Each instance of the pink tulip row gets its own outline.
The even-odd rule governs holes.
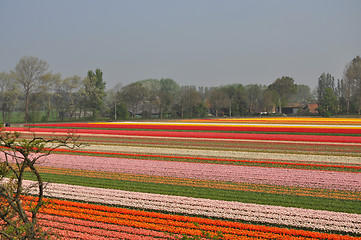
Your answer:
[[[93,202],[154,210],[211,217],[239,220],[271,224],[276,224],[287,225],[293,227],[309,228],[328,231],[329,230],[334,230],[343,232],[356,233],[361,229],[361,214],[354,214],[306,209],[244,203],[186,197],[144,193],[124,191],[111,189],[106,189],[50,183],[46,189],[46,195],[50,197],[63,198],[80,201]],[[29,186],[33,183],[30,181],[24,181]]]
[[[226,181],[288,186],[293,186],[317,188],[356,191],[361,191],[361,173],[345,172],[325,171],[298,169],[292,169],[256,167],[233,165],[206,164],[198,163],[160,161],[150,160],[127,159],[104,157],[73,155],[60,155],[54,154],[47,157],[41,164],[43,166],[65,168],[100,171],[122,172],[123,173],[138,174],[187,178],[207,180]]]
[[[172,239],[169,235],[161,232],[138,228],[129,227],[125,226],[109,224],[100,222],[96,222],[72,218],[67,217],[63,217],[51,215],[42,214],[38,217],[40,217],[40,224],[43,226],[52,228],[57,233],[63,237],[68,238],[85,239],[87,240],[110,239],[151,240],[155,240],[160,238],[164,239],[167,238]]]

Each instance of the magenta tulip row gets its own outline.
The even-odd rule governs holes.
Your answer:
[[[356,233],[361,229],[361,215],[328,211],[275,206],[269,205],[250,204],[246,203],[205,199],[186,197],[123,191],[119,190],[88,187],[51,183],[47,185],[45,194],[50,197],[63,198],[80,201],[92,202],[130,207],[169,212],[202,216],[256,222],[261,223],[285,225],[292,227],[311,228],[326,231],[334,230],[343,232]],[[34,182],[28,181],[24,182],[29,186]],[[36,188],[32,190],[36,192]]]
[[[200,163],[174,162],[150,160],[128,159],[74,155],[60,155],[54,154],[47,157],[41,164],[42,166],[88,170],[118,172],[134,174],[138,174],[187,178],[206,180],[226,181],[288,186],[293,186],[342,190],[355,191],[361,191],[361,173],[312,170],[256,167],[233,165],[206,164]]]

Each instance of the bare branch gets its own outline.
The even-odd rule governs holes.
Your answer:
[[[8,176],[8,185],[0,184],[0,198],[6,201],[6,206],[2,204],[0,207],[1,214],[0,215],[4,221],[7,227],[13,228],[13,233],[17,236],[23,235],[21,238],[34,239],[37,235],[37,239],[45,239],[43,238],[38,238],[43,236],[44,232],[38,230],[40,229],[37,225],[37,214],[44,203],[43,198],[44,190],[46,186],[36,166],[39,159],[50,154],[55,150],[59,148],[68,148],[73,149],[78,148],[83,145],[77,142],[79,138],[73,134],[63,137],[46,139],[34,136],[30,139],[19,139],[20,133],[12,133],[0,132],[0,151],[4,153],[5,157],[1,170],[1,183],[4,183],[5,177]],[[29,193],[29,189],[35,186],[38,190],[35,199],[29,203],[31,216],[29,218],[24,209],[25,209],[21,200],[21,196]],[[24,174],[28,169],[36,177],[37,183],[27,188],[23,188],[23,182]],[[18,226],[23,226],[23,228],[18,228]],[[2,233],[0,229],[0,234]]]

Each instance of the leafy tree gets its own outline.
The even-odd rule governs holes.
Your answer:
[[[106,93],[104,100],[104,104],[105,110],[103,111],[105,114],[105,116],[112,120],[117,120],[119,116],[117,116],[118,112],[117,110],[119,102],[118,98],[117,100],[117,95],[119,92],[121,88],[121,84],[119,83],[112,88],[107,90]]]
[[[106,100],[108,107],[109,114],[108,116],[110,119],[119,120],[117,119],[126,120],[130,117],[126,104],[122,101],[121,96],[121,86],[120,84],[116,84],[112,89],[107,91]]]
[[[289,100],[290,102],[301,103],[309,103],[311,100],[311,90],[309,86],[301,84],[302,85],[296,85],[296,89],[295,93],[291,95]]]
[[[272,90],[278,94],[278,102],[279,112],[282,113],[282,106],[287,103],[288,99],[292,94],[296,92],[296,85],[293,78],[287,76],[283,76],[283,77],[277,79],[270,85],[268,87],[269,90]]]
[[[141,103],[142,113],[142,117],[150,117],[152,113],[156,113],[160,112],[160,100],[159,93],[161,88],[161,84],[159,80],[157,79],[147,79],[145,80],[140,81],[136,82],[138,83],[143,87],[144,87],[146,92],[147,92],[144,100],[142,104]]]
[[[116,114],[117,118],[118,118],[122,120],[127,120],[129,117],[129,113],[127,108],[124,102],[120,102],[116,107],[117,115]]]
[[[232,84],[234,85],[229,85],[224,87],[224,90],[228,96],[230,101],[229,110],[229,116],[235,116],[244,115],[246,114],[248,110],[247,108],[248,102],[245,90],[245,87],[241,84]]]
[[[200,101],[198,104],[193,107],[194,117],[196,117],[203,118],[207,116],[208,110],[207,106],[206,105],[203,101]]]
[[[38,215],[39,211],[44,205],[43,195],[46,184],[43,180],[41,175],[35,164],[42,158],[46,156],[59,147],[65,147],[74,148],[80,146],[76,143],[77,137],[71,135],[61,138],[55,138],[47,139],[39,138],[34,135],[32,139],[20,139],[20,134],[16,132],[12,133],[2,131],[0,137],[0,144],[4,158],[0,162],[0,218],[2,222],[0,225],[0,236],[4,239],[46,239],[51,233],[42,230],[38,223]],[[33,187],[37,189],[36,198],[29,203],[22,200],[27,191],[23,184],[23,180],[25,172],[29,172],[36,179],[36,183]]]
[[[220,88],[212,88],[211,91],[210,95],[209,100],[211,106],[211,110],[214,114],[217,118],[218,117],[221,111],[221,109],[227,108],[229,106],[230,102],[229,98],[226,92]],[[223,111],[223,113],[222,116],[224,113]]]
[[[0,109],[2,112],[2,117],[3,121],[9,123],[10,121],[10,115],[14,108],[18,100],[19,90],[17,83],[13,78],[13,75],[9,74],[5,72],[1,72],[0,75]]]
[[[235,103],[234,98],[236,97],[236,93],[237,95],[239,89],[238,86],[234,85],[228,85],[226,86],[221,87],[221,91],[222,91],[227,95],[228,99],[228,114],[231,118],[231,116],[236,114],[233,113],[232,115],[232,110],[237,112],[237,114],[239,113],[237,108],[236,110],[235,107],[236,105],[238,109],[238,105]],[[225,108],[227,108],[226,106]]]
[[[334,78],[331,74],[327,73],[322,73],[318,80],[317,93],[318,100],[321,101],[325,93],[326,88],[329,88],[333,90],[335,89],[335,83]]]
[[[339,103],[336,95],[333,89],[329,87],[327,87],[324,92],[321,101],[320,99],[318,110],[319,114],[325,117],[329,117],[338,113],[339,109]]]
[[[178,97],[178,103],[176,107],[177,111],[180,115],[180,117],[194,117],[195,114],[199,114],[200,108],[202,108],[201,105],[203,102],[201,96],[197,90],[195,86],[182,86],[179,92]],[[197,110],[197,107],[201,107],[199,108]]]
[[[126,104],[129,109],[131,109],[132,115],[132,117],[135,117],[138,112],[140,105],[142,104],[148,99],[149,91],[138,82],[136,82],[126,86],[121,90],[119,99]]]
[[[170,111],[172,107],[175,103],[176,97],[181,87],[172,79],[168,78],[163,78],[159,80],[157,79],[148,79],[137,82],[147,89],[148,95],[147,94],[148,99],[144,104],[144,112],[146,111],[159,113],[160,118],[162,118],[164,113]]]
[[[348,98],[347,113],[349,113],[350,96],[351,96],[353,92],[355,96],[356,96],[358,107],[358,114],[361,114],[361,58],[357,55],[351,62],[347,68],[345,75],[345,76],[347,80],[347,87],[346,85],[347,92],[346,94]],[[355,86],[354,87],[353,91],[351,90],[353,86]]]
[[[81,105],[79,99],[79,91],[81,84],[81,77],[76,75],[56,82],[54,99],[56,103],[55,105],[57,112],[57,116],[62,122],[66,114],[70,118],[74,117],[76,111],[79,105]]]
[[[153,91],[158,92],[161,86],[160,85],[160,81],[157,79],[144,79],[146,80],[137,81],[137,83],[138,83],[148,90],[149,91]]]
[[[275,107],[275,101],[276,103],[279,99],[279,96],[275,90],[271,90],[267,88],[263,93],[262,98],[261,107],[262,105],[262,111],[265,112],[273,112]]]
[[[355,90],[355,83],[354,79],[350,78],[348,78],[345,74],[344,79],[342,79],[341,86],[340,86],[342,90],[342,97],[345,98],[346,102],[346,114],[349,114],[350,112],[350,108],[351,100],[354,94]]]
[[[331,74],[327,73],[322,73],[318,80],[317,93],[318,109],[319,115],[326,116],[330,115],[335,113],[335,112],[332,106],[333,104],[333,100],[331,100],[335,97],[337,101],[337,96],[335,90],[335,83],[334,78]]]
[[[89,110],[93,112],[93,118],[96,118],[98,116],[102,109],[103,104],[103,100],[105,96],[105,89],[106,83],[103,79],[103,73],[100,69],[96,69],[95,72],[91,71],[88,71],[88,74],[83,83],[84,84],[85,98],[86,105]]]
[[[58,83],[61,82],[61,76],[62,75],[58,74],[47,73],[42,76],[39,81],[38,93],[37,96],[39,100],[44,98],[43,104],[44,102],[44,107],[46,114],[44,117],[44,120],[49,121],[51,109],[52,109],[52,104],[51,99],[54,94],[55,89]]]
[[[267,87],[260,85],[256,84],[253,84],[245,86],[245,91],[248,102],[248,112],[252,114],[255,113],[257,113],[261,111],[261,106],[263,93],[266,88]]]
[[[180,89],[180,86],[172,79],[167,78],[165,79],[161,79],[160,82],[160,87],[158,95],[159,97],[159,106],[160,118],[162,118],[163,114],[164,111],[168,111],[172,106],[174,103],[176,99],[176,97]]]
[[[29,119],[29,113],[30,95],[34,89],[36,89],[40,80],[48,69],[48,65],[46,62],[35,57],[22,57],[18,63],[15,68],[15,72],[14,73],[16,77],[15,80],[19,83],[23,90],[25,97],[25,122],[27,123]]]

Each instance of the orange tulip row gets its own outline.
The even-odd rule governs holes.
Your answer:
[[[53,215],[41,214],[42,225],[52,226],[58,229],[66,229],[70,231],[79,230],[82,228],[81,231],[83,233],[91,232],[92,236],[93,235],[97,234],[98,236],[117,237],[117,239],[129,238],[134,239],[144,238],[149,239],[153,239],[166,238],[170,235],[165,233],[155,231],[124,226],[93,221],[89,221],[85,220],[66,217],[57,216]],[[99,231],[94,231],[94,229],[99,229]]]
[[[197,235],[201,235],[201,230],[215,233],[219,231],[223,233],[226,239],[238,239],[242,236],[270,239],[292,238],[297,239],[301,238],[328,239],[355,239],[353,237],[299,230],[287,229],[239,223],[227,221],[206,219],[205,218],[182,216],[128,209],[111,207],[91,204],[74,202],[52,199],[46,199],[46,202],[53,204],[46,204],[46,207],[42,209],[43,213],[48,214],[86,220],[127,226],[177,234]],[[24,197],[25,200],[30,200],[32,197]],[[197,223],[197,227],[194,223]]]
[[[292,195],[315,197],[320,197],[337,199],[361,201],[361,192],[337,190],[309,188],[304,187],[278,186],[261,184],[243,183],[234,183],[218,181],[180,178],[172,177],[157,176],[134,174],[107,172],[102,172],[87,170],[69,169],[46,167],[42,167],[38,166],[39,171],[44,173],[61,174],[76,176],[83,176],[95,178],[100,178],[121,180],[139,182],[146,182],[166,184],[181,186],[202,187],[217,189],[235,190],[239,191],[258,192]]]

